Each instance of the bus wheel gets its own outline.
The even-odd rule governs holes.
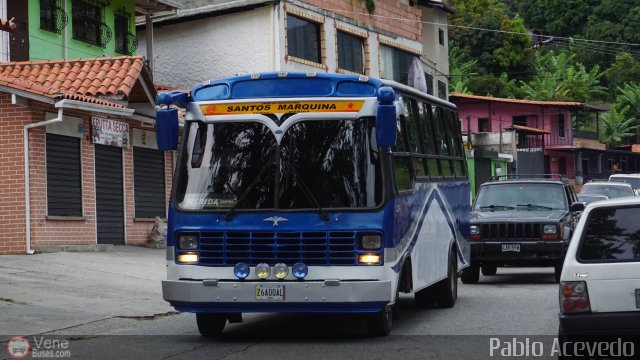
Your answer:
[[[461,279],[464,284],[474,284],[478,282],[479,280],[480,270],[478,265],[472,263],[470,266],[464,269],[462,274]]]
[[[393,321],[393,311],[391,305],[386,305],[381,311],[374,313],[370,313],[366,314],[367,318],[367,329],[369,334],[373,336],[387,336],[390,332],[392,327]]]
[[[226,324],[227,320],[227,314],[223,313],[196,313],[196,317],[197,325],[199,331],[201,335],[209,337],[217,336],[221,334]]]
[[[454,306],[457,299],[457,286],[458,282],[457,271],[457,257],[456,253],[452,251],[449,257],[449,261],[448,274],[447,278],[436,284],[434,293],[436,301],[439,307],[444,308],[450,308]]]

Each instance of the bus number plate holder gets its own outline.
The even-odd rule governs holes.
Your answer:
[[[259,301],[285,301],[285,285],[255,285],[255,299]]]

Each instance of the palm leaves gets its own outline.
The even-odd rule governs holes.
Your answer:
[[[603,115],[601,123],[601,135],[602,133],[601,141],[610,148],[620,145],[624,139],[635,135],[635,131],[639,126],[635,124],[636,119],[628,117],[626,113],[629,109],[629,106],[625,106],[620,109],[615,107],[611,109],[611,111]]]

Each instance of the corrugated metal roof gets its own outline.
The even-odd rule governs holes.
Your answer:
[[[449,94],[450,101],[455,103],[457,99],[471,99],[489,102],[496,102],[509,103],[533,105],[552,106],[568,107],[579,108],[588,110],[603,111],[608,111],[605,109],[578,102],[552,101],[524,100],[524,99],[499,98],[484,96],[456,93]]]

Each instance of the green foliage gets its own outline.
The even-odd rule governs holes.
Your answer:
[[[611,111],[603,115],[600,122],[601,128],[601,138],[600,140],[610,148],[615,147],[623,143],[624,139],[634,136],[638,125],[634,124],[635,119],[628,117],[626,113],[630,107],[626,106],[620,109],[613,108]]]
[[[616,100],[615,108],[620,111],[627,109],[626,111],[631,118],[633,118],[636,125],[640,126],[640,83],[627,83],[623,86],[617,88],[618,95]],[[640,133],[636,133],[636,142],[640,143]]]
[[[455,47],[450,47],[449,64],[449,92],[464,93],[472,93],[467,89],[467,84],[472,77],[476,74],[477,60],[467,60],[463,52],[459,48]]]
[[[468,80],[467,84],[469,92],[479,95],[503,98],[522,98],[523,94],[519,87],[515,79],[509,79],[506,73],[504,73],[498,77],[487,74],[473,77]]]
[[[617,94],[617,90],[623,85],[634,81],[640,81],[640,61],[636,59],[628,52],[621,52],[616,55],[616,60],[604,73],[608,81],[609,88],[610,100],[613,100]]]
[[[363,0],[364,4],[365,3],[367,10],[369,13],[370,14],[374,14],[375,12],[375,8],[376,8],[374,0]]]
[[[535,74],[533,78],[530,82],[520,81],[521,88],[524,93],[526,98],[537,100],[589,102],[605,94],[605,88],[601,86],[599,80],[602,74],[597,66],[588,71],[581,63],[575,63],[575,56],[564,51],[556,55],[552,51],[544,54],[538,53],[534,62]]]
[[[525,33],[525,28],[522,19],[510,17],[510,12],[506,5],[500,0],[454,0],[450,3],[457,9],[457,13],[451,16],[450,23],[471,28],[461,28],[455,27],[450,29],[450,37],[467,57],[477,60],[478,66],[490,73],[498,74],[513,68],[525,68],[532,58],[532,51],[529,37]],[[481,31],[472,28],[478,28],[498,30],[509,32],[518,32],[523,34],[513,34],[501,32]]]

